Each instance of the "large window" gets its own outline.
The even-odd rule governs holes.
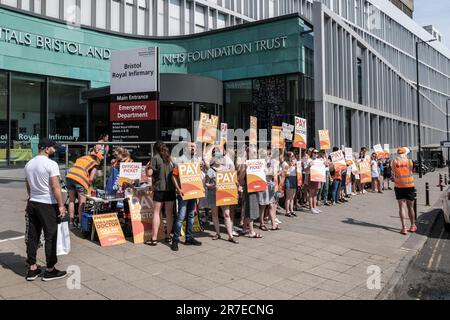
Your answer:
[[[92,25],[92,5],[91,0],[81,0],[81,23],[84,25],[88,25],[88,26]]]
[[[134,10],[133,4],[133,0],[126,0],[125,3],[125,24],[124,31],[127,33],[133,33],[133,22],[134,24],[133,17],[133,8]]]
[[[111,0],[111,30],[116,31],[120,31],[120,1],[115,0]]]
[[[158,0],[157,5],[158,14],[157,17],[157,35],[159,36],[163,36],[165,35],[164,28],[165,22],[164,24],[165,13],[164,8],[165,4],[163,0]]]
[[[59,13],[59,1],[46,1],[46,15],[55,18],[60,18]]]
[[[188,130],[192,134],[192,102],[165,102],[161,101],[160,106],[161,122],[160,120],[161,139],[165,141],[170,141],[172,133],[175,129],[184,128]]]
[[[7,110],[8,88],[8,81],[7,74],[3,72],[0,72],[0,165],[5,164],[6,160],[7,136],[8,132],[7,117]]]
[[[196,4],[195,11],[195,33],[197,33],[205,31],[205,7],[197,5]]]
[[[170,0],[169,3],[169,35],[180,35],[181,27],[181,11],[180,0]]]
[[[96,26],[99,28],[101,28],[105,29],[106,27],[106,0],[96,0]]]
[[[147,9],[145,0],[140,0],[138,1],[137,26],[137,33],[140,35],[144,35],[146,31],[145,30],[146,26],[146,22],[145,20]]]

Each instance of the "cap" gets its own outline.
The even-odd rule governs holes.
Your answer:
[[[399,147],[397,150],[397,154],[409,154],[410,151],[409,148],[405,147]]]
[[[59,145],[54,141],[50,139],[46,138],[41,138],[43,139],[40,139],[38,146],[39,149],[43,149],[51,147],[58,147]]]

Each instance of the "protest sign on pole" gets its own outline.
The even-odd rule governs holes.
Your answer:
[[[302,149],[306,149],[307,147],[307,120],[299,117],[295,117],[295,131],[294,138],[293,147]]]
[[[183,200],[187,200],[203,198],[205,197],[205,193],[204,189],[203,184],[202,172],[200,168],[200,163],[182,163],[178,165],[180,177],[180,181],[183,194]]]
[[[331,153],[330,154],[332,161],[335,167],[335,169],[343,171],[344,169],[345,171],[347,167],[345,158],[344,154],[340,149],[339,151]]]
[[[390,148],[389,144],[384,144],[383,151],[384,149],[384,158],[387,159],[390,157]]]
[[[315,182],[326,182],[326,168],[324,163],[322,160],[316,159],[318,160],[313,160],[312,165],[310,168],[310,181]]]
[[[361,183],[368,183],[372,182],[371,173],[371,167],[370,163],[371,162],[363,161],[359,163],[359,169],[360,179]]]
[[[253,160],[247,160],[246,162],[247,188],[247,192],[250,193],[264,191],[267,189],[266,173],[265,172],[266,164],[266,160],[262,159],[255,159]]]
[[[286,140],[291,141],[293,140],[293,136],[294,126],[290,124],[282,122],[282,128],[281,137]]]
[[[299,187],[303,185],[302,170],[302,163],[301,161],[297,161],[296,164],[297,181],[297,184]]]
[[[283,149],[285,145],[284,143],[284,139],[281,136],[282,131],[282,127],[278,126],[272,126],[271,135],[271,145],[272,149]]]
[[[353,161],[353,153],[352,148],[347,148],[343,149],[345,150],[345,158],[346,162],[348,160]]]
[[[382,144],[378,144],[373,147],[374,151],[376,154],[378,159],[380,159],[384,158],[384,151],[381,145]]]
[[[250,131],[249,144],[255,146],[257,145],[257,118],[252,116],[250,116]]]
[[[221,123],[220,140],[220,149],[223,153],[224,151],[224,145],[227,144],[228,140],[228,127],[227,123]]]
[[[217,171],[216,190],[216,206],[222,206],[237,205],[238,203],[237,175],[237,171]]]
[[[116,213],[111,213],[109,214],[101,214],[93,215],[92,219],[99,238],[100,244],[102,246],[111,246],[125,243],[126,242],[121,226],[117,217]]]
[[[218,116],[212,115],[210,115],[206,113],[202,113],[201,112],[199,125],[197,133],[197,141],[204,143],[211,144],[215,144],[217,136],[218,120],[219,120]]]
[[[322,150],[327,150],[331,149],[331,144],[329,134],[329,130],[327,129],[323,129],[325,130],[319,130],[319,134],[320,148]]]

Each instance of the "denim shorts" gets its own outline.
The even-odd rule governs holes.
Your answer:
[[[67,190],[71,191],[75,191],[82,194],[85,192],[85,188],[82,185],[75,181],[69,178],[66,179],[66,184]]]
[[[297,189],[297,177],[295,176],[287,176],[285,180],[285,185],[287,189]]]

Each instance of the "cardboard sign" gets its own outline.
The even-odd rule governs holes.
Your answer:
[[[324,162],[321,160],[313,160],[312,166],[310,168],[310,181],[315,182],[326,182],[326,168]]]
[[[238,199],[237,176],[237,171],[217,171],[216,188],[216,206],[221,206],[238,205]]]
[[[109,214],[103,214],[93,215],[93,220],[99,239],[101,246],[111,246],[126,243],[125,238],[123,232],[116,214],[114,212]]]
[[[323,130],[319,130],[319,134],[320,148],[322,150],[327,150],[331,149],[331,145],[329,135],[329,130],[325,129]]]
[[[281,136],[281,132],[282,128],[278,126],[272,126],[271,135],[271,145],[272,149],[283,149],[284,147],[284,140]]]
[[[363,161],[359,163],[359,169],[360,179],[361,183],[369,183],[372,181],[371,174],[371,167],[370,162],[364,161]]]
[[[330,154],[331,158],[336,170],[342,170],[340,171],[346,170],[347,167],[345,158],[344,154],[340,149],[339,151],[331,153]]]
[[[250,116],[250,131],[249,144],[252,145],[257,145],[257,118],[252,116]]]
[[[353,161],[353,153],[352,148],[347,148],[343,149],[345,150],[345,159],[346,161],[349,160]]]
[[[187,200],[203,198],[205,197],[205,193],[203,183],[202,173],[200,167],[200,163],[182,163],[178,165],[180,180],[182,191],[184,195],[182,200]]]
[[[129,200],[128,202],[131,218],[133,234],[133,241],[135,244],[144,243],[144,242],[152,239],[152,231],[153,209],[153,202],[152,198],[153,194],[151,191],[135,191],[135,193],[127,196]],[[162,240],[165,238],[164,225],[161,221],[159,231],[157,236],[157,240]]]
[[[354,163],[353,163],[351,167],[352,173],[355,175],[359,174],[359,170],[357,165]]]
[[[142,163],[134,162],[124,162],[120,163],[120,168],[119,177],[128,179],[133,180],[140,180],[142,171]]]
[[[384,149],[384,158],[387,159],[390,157],[390,145],[388,144],[384,144],[383,151]]]
[[[295,130],[293,146],[294,147],[296,148],[307,149],[307,120],[299,117],[295,117]]]
[[[282,122],[282,130],[281,137],[284,139],[291,141],[293,140],[293,134],[294,126],[290,124]]]
[[[297,180],[297,184],[298,186],[302,186],[303,185],[302,174],[302,163],[301,161],[297,161],[296,164]]]
[[[228,128],[227,123],[221,123],[221,127],[220,142],[220,149],[223,153],[224,149],[224,145],[227,144],[228,140],[227,138],[228,132]]]
[[[382,144],[378,144],[373,147],[374,151],[376,154],[378,159],[380,159],[384,158],[384,151],[381,145]]]
[[[257,159],[255,160],[247,160],[246,163],[247,187],[247,192],[250,193],[264,191],[267,189],[266,175],[265,171],[266,165],[266,161],[263,159]]]
[[[218,120],[219,120],[218,116],[212,115],[210,115],[206,113],[201,113],[200,118],[199,127],[197,133],[197,141],[199,141],[203,143],[214,144],[215,144],[217,136]]]

